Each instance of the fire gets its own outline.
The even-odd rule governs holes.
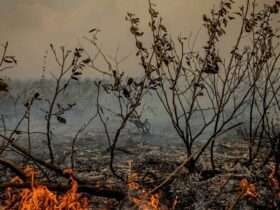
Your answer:
[[[138,175],[136,173],[132,173],[131,167],[132,165],[132,161],[129,161],[129,167],[128,186],[128,192],[129,198],[135,206],[137,206],[139,210],[161,210],[160,205],[159,197],[160,197],[158,193],[154,194],[150,196],[147,190],[139,184],[137,182],[139,179]]]
[[[257,196],[257,192],[254,184],[249,183],[249,181],[245,178],[241,180],[240,183],[240,187],[242,191],[242,196],[245,197],[253,198],[257,198],[258,194]]]
[[[132,202],[137,206],[139,210],[160,210],[159,198],[159,194],[155,194],[150,196],[151,197],[147,197],[148,193],[145,189],[135,182],[133,182],[128,184],[129,192],[129,197]]]
[[[70,170],[65,170],[65,173],[71,175],[71,189],[63,195],[57,195],[56,193],[52,192],[45,186],[37,184],[35,179],[36,175],[35,170],[31,167],[26,167],[25,173],[31,180],[31,189],[27,188],[23,189],[18,193],[13,192],[11,188],[8,188],[6,191],[8,199],[6,209],[13,209],[13,208],[21,210],[88,210],[88,203],[87,199],[82,197],[78,192],[78,184],[76,180],[72,176],[73,172]],[[23,183],[19,178],[14,178],[12,181],[16,183]],[[16,208],[14,207],[15,203],[18,205]]]

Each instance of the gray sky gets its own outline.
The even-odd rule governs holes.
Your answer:
[[[101,32],[99,36],[104,50],[108,53],[113,51],[119,46],[122,55],[130,54],[134,55],[133,41],[129,32],[129,25],[124,19],[126,12],[130,11],[135,13],[141,18],[143,22],[147,22],[147,0],[0,0],[0,42],[9,41],[10,45],[10,53],[16,56],[19,61],[18,67],[5,74],[12,78],[17,77],[23,78],[38,77],[41,75],[44,51],[48,49],[49,43],[71,47],[75,47],[78,43],[83,41],[82,37],[87,34],[88,30],[94,27],[100,28]],[[164,18],[164,21],[174,36],[178,34],[189,35],[190,32],[199,32],[201,20],[201,15],[208,12],[218,0],[154,0],[158,8]],[[267,0],[259,0],[259,2],[267,2]],[[133,68],[131,63],[126,66]],[[47,70],[52,71],[52,69]]]

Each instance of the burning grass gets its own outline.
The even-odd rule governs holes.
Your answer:
[[[176,176],[174,181],[153,194],[150,192],[180,164],[185,156],[183,154],[184,151],[177,148],[161,148],[149,145],[138,146],[133,147],[130,151],[136,156],[128,159],[126,155],[120,153],[117,165],[122,174],[127,175],[126,183],[117,182],[117,181],[104,166],[111,156],[102,153],[92,152],[92,162],[87,158],[90,154],[77,155],[82,165],[89,165],[93,167],[90,171],[86,168],[77,168],[74,175],[72,170],[63,170],[69,176],[69,183],[61,183],[58,176],[51,183],[42,178],[38,171],[31,166],[25,167],[24,173],[28,180],[23,180],[17,177],[5,183],[8,187],[5,192],[0,194],[2,202],[2,209],[9,210],[44,210],[87,210],[91,209],[98,210],[110,210],[114,209],[131,210],[172,210],[191,209],[189,210],[204,209],[237,209],[256,208],[266,207],[266,209],[275,209],[277,206],[277,198],[279,201],[279,182],[276,175],[275,166],[271,167],[266,167],[259,171],[245,167],[239,164],[234,165],[235,161],[234,157],[241,157],[242,148],[238,153],[234,153],[230,148],[228,151],[224,149],[221,154],[226,155],[216,161],[222,166],[221,173],[213,177],[205,179],[201,170],[206,169],[209,164],[209,157],[205,155],[198,166],[198,171],[190,174],[185,167]],[[82,190],[85,185],[77,182],[76,178],[80,179],[91,180],[96,174],[99,177],[96,182],[96,186],[92,180],[90,186],[100,190],[107,185],[110,190],[119,189],[124,193],[125,197],[118,200],[111,197],[100,197],[87,191]],[[174,152],[166,152],[171,150]],[[84,193],[88,193],[86,197]]]
[[[36,183],[36,173],[33,167],[29,166],[24,169],[25,173],[31,180],[32,187],[23,189],[19,191],[15,190],[10,187],[6,189],[6,193],[7,199],[4,204],[4,209],[7,210],[17,209],[20,210],[78,210],[89,210],[88,200],[87,198],[78,193],[78,185],[77,181],[73,178],[73,171],[68,169],[64,172],[70,175],[71,179],[71,187],[69,191],[64,194],[59,195],[55,192],[51,192],[47,187]],[[22,183],[22,179],[16,177],[11,181],[17,183]]]
[[[159,195],[160,194],[156,193],[151,195],[150,196],[147,190],[139,184],[138,185],[137,181],[139,178],[137,173],[133,173],[132,170],[132,161],[129,161],[129,167],[128,186],[128,196],[130,200],[139,210],[161,210],[160,206]]]
[[[89,206],[89,199],[78,192],[78,183],[75,179],[73,174],[73,170],[69,169],[65,169],[64,173],[69,175],[71,182],[71,188],[67,192],[63,194],[59,194],[50,190],[45,185],[39,184],[36,181],[37,171],[31,166],[27,166],[24,171],[25,175],[30,179],[31,183],[31,188],[24,188],[20,190],[15,189],[11,187],[8,187],[5,192],[6,199],[3,204],[3,209],[8,210],[16,209],[21,210],[83,210],[96,209]],[[160,203],[160,195],[157,193],[150,196],[147,189],[146,189],[137,182],[139,178],[137,173],[132,173],[130,169],[127,187],[128,187],[128,197],[133,206],[134,209],[143,210],[163,210]],[[12,178],[11,183],[18,184],[23,184],[23,180],[16,176],[17,177]],[[100,208],[95,208],[100,210],[104,210],[106,209]],[[130,167],[131,169],[131,162],[130,163]]]

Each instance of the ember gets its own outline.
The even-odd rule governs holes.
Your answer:
[[[273,167],[272,165],[271,172],[268,177],[269,179],[270,184],[273,190],[277,191],[276,192],[277,197],[280,199],[280,186],[278,178],[277,180],[276,171],[276,166],[274,165]]]
[[[242,191],[242,196],[244,197],[253,198],[257,198],[257,194],[256,189],[254,184],[249,183],[249,181],[248,180],[244,178],[244,180],[243,178],[240,182],[240,187]]]

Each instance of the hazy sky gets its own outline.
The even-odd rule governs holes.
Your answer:
[[[126,12],[130,11],[135,13],[142,18],[143,23],[148,20],[145,19],[147,12],[147,0],[0,0],[0,42],[9,41],[10,45],[10,53],[16,56],[19,61],[18,67],[6,74],[11,77],[37,77],[41,75],[43,56],[50,43],[71,47],[75,47],[78,43],[83,41],[82,37],[87,34],[88,30],[94,27],[100,28],[101,32],[99,36],[103,47],[108,54],[119,46],[122,55],[130,54],[134,55],[133,41],[129,32],[129,25],[124,19]],[[209,11],[218,0],[155,0],[159,10],[164,18],[166,24],[174,35],[179,34],[189,35],[190,32],[199,32],[201,20],[201,15]],[[267,0],[259,0],[259,2],[267,2]]]

